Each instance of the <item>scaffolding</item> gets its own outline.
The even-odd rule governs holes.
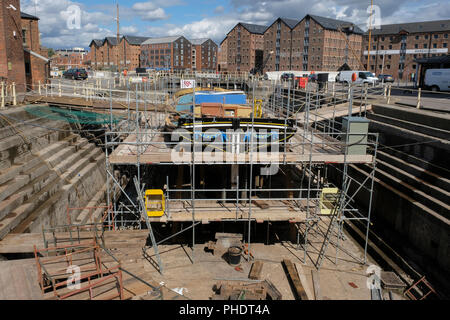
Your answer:
[[[182,233],[192,229],[192,243],[191,262],[195,262],[195,228],[200,224],[217,221],[228,222],[242,221],[248,223],[246,243],[248,247],[246,259],[251,260],[251,224],[257,222],[283,221],[295,224],[297,231],[296,249],[304,251],[304,264],[311,250],[309,237],[312,233],[323,234],[323,241],[314,265],[320,269],[329,243],[336,247],[336,265],[339,251],[344,252],[360,263],[365,264],[367,260],[367,249],[378,138],[377,134],[367,133],[351,133],[349,127],[345,133],[337,117],[357,115],[364,116],[370,107],[368,100],[372,97],[386,98],[386,86],[348,85],[333,83],[324,87],[308,84],[304,90],[289,83],[276,81],[267,82],[251,79],[246,81],[250,101],[263,100],[262,112],[270,117],[294,122],[295,131],[288,132],[285,125],[284,137],[291,135],[291,139],[269,145],[280,151],[261,152],[268,143],[255,138],[255,112],[246,127],[250,134],[247,140],[239,136],[234,140],[228,139],[219,143],[227,149],[212,160],[204,150],[205,144],[200,139],[202,130],[194,115],[195,107],[191,110],[192,128],[192,137],[184,147],[185,160],[181,162],[173,161],[170,155],[180,141],[166,142],[163,135],[171,133],[165,130],[164,124],[169,108],[158,110],[156,104],[147,103],[146,97],[158,94],[157,90],[147,83],[136,84],[134,93],[129,89],[127,98],[134,96],[133,103],[128,99],[126,109],[122,111],[127,118],[118,124],[113,122],[113,94],[110,85],[110,122],[105,137],[107,184],[108,217],[104,220],[110,228],[120,229],[130,225],[134,228],[142,228],[144,222],[149,230],[152,243],[147,249],[153,246],[161,273],[164,267],[156,246]],[[180,182],[171,183],[167,175],[164,190],[165,211],[163,217],[147,217],[143,198],[147,182],[154,182],[148,174],[148,167],[172,166],[182,170],[182,166],[189,166],[189,188],[180,187]],[[206,188],[204,181],[197,186],[197,173],[206,165],[225,164],[231,171],[231,188]],[[355,257],[338,245],[344,238],[343,230],[345,222],[357,221],[365,228],[364,254],[362,258]],[[113,175],[116,167],[134,167],[135,195],[128,194]],[[151,224],[157,222],[178,222],[189,223],[163,240],[155,241]],[[323,188],[339,188],[335,205],[328,214],[322,214],[320,208]],[[274,166],[279,168],[286,178],[288,186],[284,188],[271,188],[271,172]],[[365,164],[369,170],[366,178],[350,177],[348,167],[355,164]],[[366,210],[357,209],[354,204],[356,195],[363,189],[370,193]],[[349,154],[349,146],[364,145],[368,151],[363,154]],[[121,203],[110,190],[114,184],[122,191]],[[258,206],[258,201],[270,202],[271,210],[265,211]],[[216,85],[229,86],[218,80],[202,85],[209,88]],[[160,79],[161,83],[173,84],[174,80],[168,74],[166,79]],[[294,176],[300,180],[299,186],[292,186],[290,179]],[[244,177],[240,176],[239,166],[245,166]],[[362,139],[355,142],[354,136]],[[264,178],[269,187],[264,187]],[[215,147],[213,142],[206,145]],[[213,196],[220,193],[221,197]]]

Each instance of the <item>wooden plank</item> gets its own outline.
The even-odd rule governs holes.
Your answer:
[[[308,281],[305,275],[304,269],[303,268],[301,264],[297,263],[295,263],[299,276],[301,282],[303,286],[308,297],[308,300],[315,300],[314,296]]]
[[[266,209],[270,207],[268,203],[262,200],[252,200],[252,203],[256,205],[257,206],[262,209]]]
[[[322,300],[322,296],[320,290],[320,280],[318,272],[315,270],[311,270],[312,277],[314,290],[315,298],[317,300]]]
[[[308,297],[301,282],[297,271],[294,264],[289,260],[284,258],[283,263],[284,265],[287,273],[290,279],[291,283],[295,290],[294,291],[294,297],[295,295],[297,300],[308,300]]]
[[[279,291],[273,284],[270,280],[266,279],[262,284],[264,285],[267,291],[267,293],[272,299],[273,300],[280,300],[282,299],[282,295]]]
[[[249,279],[258,280],[260,280],[263,266],[263,262],[261,261],[257,261],[252,264],[251,270],[249,274]]]

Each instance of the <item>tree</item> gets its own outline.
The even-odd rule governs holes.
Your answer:
[[[55,56],[55,53],[53,49],[54,48],[49,48],[47,49],[48,51],[48,57],[51,58],[54,54]]]

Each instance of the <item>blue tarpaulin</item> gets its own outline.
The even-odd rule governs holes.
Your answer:
[[[247,104],[245,93],[239,91],[237,92],[216,92],[202,91],[198,91],[195,95],[195,104],[199,105],[202,103],[219,103],[243,105]],[[192,94],[187,94],[179,98],[176,108],[177,111],[192,112],[193,96]]]

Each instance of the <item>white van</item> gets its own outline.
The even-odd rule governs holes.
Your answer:
[[[337,75],[336,80],[338,82],[352,83],[352,73],[356,73],[357,77],[356,81],[353,83],[359,84],[363,83],[376,84],[379,80],[374,74],[368,71],[363,71],[356,70],[352,71],[342,71]]]
[[[433,91],[450,91],[450,69],[428,69],[425,74],[424,83],[425,89],[429,89]]]

